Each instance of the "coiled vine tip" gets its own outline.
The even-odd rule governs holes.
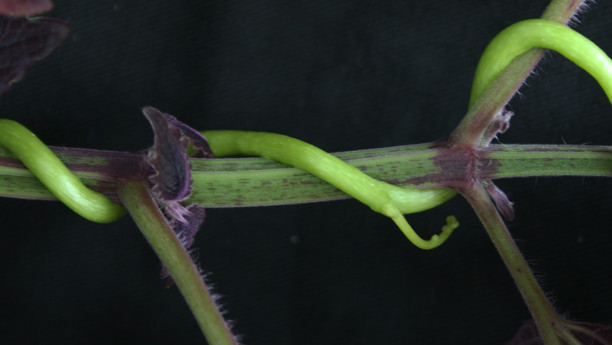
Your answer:
[[[88,220],[99,223],[107,223],[115,221],[125,214],[125,209],[121,206],[114,203],[104,195],[85,186],[38,137],[22,125],[12,120],[6,119],[0,119],[0,144],[24,164],[53,195],[75,212]]]
[[[481,57],[475,73],[469,104],[471,105],[477,100],[496,77],[518,56],[533,48],[544,48],[556,51],[583,69],[598,81],[611,103],[612,101],[612,60],[594,43],[574,30],[564,25],[555,22],[542,19],[528,19],[511,25],[498,34],[487,46]]]

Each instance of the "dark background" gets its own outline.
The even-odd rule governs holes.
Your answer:
[[[51,56],[35,65],[0,101],[1,116],[21,121],[50,145],[127,151],[142,150],[152,144],[152,132],[138,108],[150,104],[199,129],[239,129],[277,132],[300,138],[331,152],[425,142],[446,138],[465,113],[471,79],[480,53],[495,34],[513,22],[540,16],[548,1],[301,1],[133,1],[55,1],[56,8],[47,15],[71,22],[71,35]],[[407,217],[420,234],[438,232],[447,214],[455,214],[462,224],[445,246],[426,252],[411,245],[391,221],[353,200],[273,208],[212,209],[196,241],[202,266],[207,272],[245,344],[504,344],[530,316],[506,269],[468,204],[460,196],[438,209]],[[183,344],[204,343],[203,337],[176,287],[166,289],[159,276],[159,262],[129,217],[107,226],[87,222],[57,202],[0,199],[1,343],[42,344]],[[572,319],[612,325],[610,201],[612,197],[612,181],[599,178],[531,178],[497,181],[516,205],[516,218],[508,225],[558,309]],[[510,130],[499,139],[504,143],[530,143],[611,145],[612,109],[602,90],[587,74],[556,54],[549,54],[511,106],[516,113]],[[578,30],[612,53],[612,4],[602,0],[584,14]]]

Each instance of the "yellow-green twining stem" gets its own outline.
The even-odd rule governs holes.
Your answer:
[[[453,216],[449,218],[445,227],[440,235],[435,235],[428,241],[423,240],[417,235],[404,218],[403,214],[419,212],[435,207],[448,200],[457,193],[451,189],[433,189],[423,190],[402,188],[374,179],[336,157],[312,145],[290,137],[278,134],[258,132],[232,131],[206,131],[202,133],[207,139],[215,156],[220,157],[231,155],[249,155],[265,157],[306,171],[333,185],[347,194],[369,206],[375,211],[391,218],[398,226],[410,241],[420,248],[427,249],[432,249],[443,243],[458,225]]]
[[[544,48],[556,51],[564,56],[586,71],[597,80],[612,103],[612,60],[594,43],[575,31],[559,23],[541,19],[531,19],[516,23],[503,30],[489,43],[480,60],[474,78],[470,100],[471,106],[494,79],[506,68],[513,59],[532,48]]]
[[[86,187],[55,155],[49,148],[29,130],[17,122],[6,119],[0,119],[0,145],[5,147],[27,167],[52,193],[57,198],[78,214],[91,221],[101,223],[106,223],[114,221],[121,217],[125,212],[123,207],[112,202],[105,196]]]

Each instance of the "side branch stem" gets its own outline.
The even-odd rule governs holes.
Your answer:
[[[207,287],[196,266],[181,244],[164,217],[151,197],[147,187],[140,182],[130,181],[124,183],[119,189],[119,195],[123,203],[147,240],[168,271],[183,295],[205,336],[209,344],[230,345],[236,345],[237,343],[223,317],[215,305],[214,299]]]
[[[493,119],[511,99],[541,59],[544,49],[534,48],[516,58],[490,85],[471,107],[451,136],[450,143],[454,147],[471,149],[481,144],[483,134]],[[541,18],[563,24],[568,23],[582,5],[584,0],[553,0],[542,14]]]
[[[561,320],[542,290],[508,230],[484,188],[478,184],[460,191],[470,203],[480,219],[516,284],[535,321],[544,344],[551,345],[561,345],[562,343],[555,330]]]

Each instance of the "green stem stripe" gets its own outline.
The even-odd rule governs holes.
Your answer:
[[[218,156],[237,154],[254,155],[268,158],[299,168],[320,178],[367,205],[373,210],[391,218],[411,242],[423,249],[432,249],[443,243],[458,225],[454,217],[449,217],[440,235],[435,235],[427,241],[419,237],[405,219],[404,214],[419,212],[435,207],[447,201],[457,193],[450,188],[424,189],[410,189],[398,187],[375,179],[338,158],[302,141],[278,134],[234,131],[210,131],[205,133],[214,153]],[[1,145],[22,162],[54,196],[86,219],[98,222],[109,222],[115,220],[124,213],[121,206],[114,204],[104,195],[88,188],[63,164],[59,158],[32,133],[20,124],[10,120],[0,120]],[[145,182],[149,174],[143,170],[143,175],[137,178]],[[136,161],[135,166],[141,166]]]
[[[302,141],[279,134],[256,132],[230,131],[205,131],[204,135],[210,143],[212,151],[217,158],[232,155],[246,155],[259,156],[277,161],[298,168],[318,177],[372,208],[376,212],[388,215],[388,208],[390,203],[397,204],[398,210],[403,214],[419,212],[435,207],[448,200],[456,193],[447,189],[426,189],[422,190],[401,188],[375,179],[365,174],[357,168],[318,148]]]
[[[403,215],[423,211],[437,206],[447,201],[457,193],[453,190],[448,188],[436,189],[411,189],[399,187],[372,178],[355,167],[328,153],[314,146],[299,140],[278,134],[257,132],[231,131],[207,131],[202,133],[207,139],[215,156],[220,157],[237,154],[259,156],[277,161],[303,170],[325,181],[370,207],[371,209],[392,219],[409,240],[418,247],[424,249],[432,249],[443,243],[458,225],[454,217],[449,217],[440,235],[435,235],[428,241],[421,239],[407,222]]]
[[[486,172],[486,177],[490,179],[543,176],[587,176],[612,177],[612,147],[594,146],[547,145],[491,145],[484,151],[483,162],[490,161],[497,165],[494,170]]]
[[[263,158],[222,158],[218,159],[193,159],[193,193],[189,201],[208,207],[243,207],[284,205],[346,199],[347,195],[333,186],[302,170]],[[479,154],[482,177],[486,179],[543,176],[589,176],[612,177],[612,147],[576,145],[504,145],[492,144]],[[416,188],[433,188],[442,187],[461,177],[457,174],[465,163],[462,159],[450,155],[444,156],[445,166],[450,170],[442,172],[432,160],[440,154],[431,144],[423,144],[337,153],[333,154],[371,177],[398,185]],[[142,157],[137,154],[81,149],[51,148],[77,177],[81,178],[85,185],[101,191],[115,201],[119,198],[116,193],[117,178],[134,178],[133,169],[127,167],[140,164]],[[55,196],[9,153],[0,149],[0,196],[46,200],[56,200]],[[105,173],[109,167],[121,166],[125,175]]]

